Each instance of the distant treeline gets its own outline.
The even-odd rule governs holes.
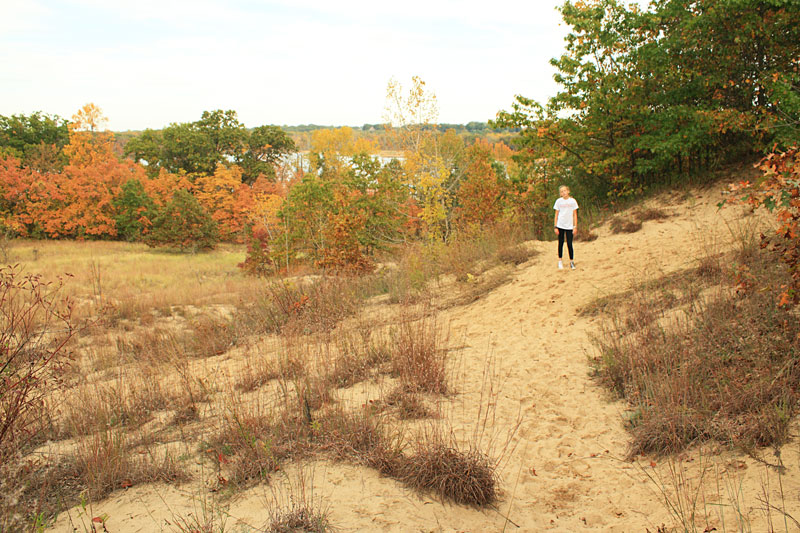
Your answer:
[[[439,129],[443,131],[451,129],[458,133],[468,132],[473,133],[479,132],[496,131],[503,133],[509,133],[518,132],[520,128],[505,128],[495,129],[487,122],[472,121],[466,124],[447,123],[429,124],[419,125],[423,128],[428,129]],[[311,124],[294,126],[284,125],[280,126],[284,131],[292,133],[299,133],[308,132],[321,129],[335,129],[342,126],[326,126]],[[388,125],[384,123],[377,123],[373,124],[365,123],[359,128],[363,131],[379,131],[386,130]]]

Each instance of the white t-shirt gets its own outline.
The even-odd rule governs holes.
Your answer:
[[[569,230],[573,230],[573,212],[579,208],[577,201],[573,198],[564,199],[560,197],[555,201],[554,210],[558,211],[558,216],[556,226],[561,229]]]

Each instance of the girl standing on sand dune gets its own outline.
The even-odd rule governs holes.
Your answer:
[[[577,211],[579,207],[576,200],[570,196],[570,191],[567,186],[563,185],[558,188],[560,196],[556,201],[554,205],[555,215],[555,232],[558,236],[558,268],[563,270],[563,264],[562,260],[564,242],[566,239],[570,261],[570,268],[575,270],[573,246],[573,234],[577,227]]]

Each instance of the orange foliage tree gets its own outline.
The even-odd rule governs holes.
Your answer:
[[[142,167],[129,162],[120,162],[113,152],[113,135],[106,131],[98,131],[104,121],[101,111],[92,104],[87,104],[74,116],[69,128],[69,143],[62,149],[68,160],[61,172],[38,172],[30,168],[13,170],[12,166],[19,163],[7,158],[0,168],[0,183],[4,202],[3,217],[5,225],[22,235],[56,238],[110,238],[116,236],[114,198],[119,192],[121,185],[130,179],[142,179],[146,176]]]
[[[503,210],[504,177],[495,166],[492,147],[486,141],[479,141],[467,148],[467,156],[468,162],[463,180],[459,188],[457,199],[458,204],[457,213],[459,224],[462,229],[493,224],[501,217]]]
[[[194,192],[195,196],[219,227],[220,237],[224,240],[240,240],[249,213],[254,205],[254,200],[250,186],[242,182],[242,171],[236,164],[229,167],[220,164],[213,175],[196,177],[194,185]]]
[[[183,190],[192,191],[193,185],[183,173],[173,174],[162,168],[156,176],[143,181],[144,189],[147,194],[158,208],[165,206],[171,199],[174,192],[178,190]]]

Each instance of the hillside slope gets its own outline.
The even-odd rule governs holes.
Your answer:
[[[665,492],[672,501],[702,493],[707,500],[698,504],[699,521],[723,531],[722,511],[727,529],[736,531],[734,516],[737,511],[748,517],[753,531],[767,531],[769,518],[761,509],[764,489],[771,494],[769,501],[800,517],[800,463],[796,443],[789,444],[783,458],[788,470],[782,479],[783,502],[778,494],[777,475],[749,457],[725,452],[711,455],[696,449],[675,460],[641,457],[634,461],[625,460],[629,438],[624,428],[627,406],[602,389],[591,377],[588,358],[595,355],[591,339],[599,329],[601,319],[582,316],[577,311],[599,297],[624,291],[637,281],[695,266],[702,257],[732,249],[737,231],[762,223],[757,216],[738,208],[717,209],[719,186],[700,191],[666,194],[647,203],[668,213],[669,218],[645,222],[640,232],[613,235],[607,226],[599,228],[597,241],[575,243],[577,270],[556,270],[555,243],[530,243],[542,253],[516,270],[511,281],[469,305],[450,308],[440,314],[441,323],[448,325],[457,393],[446,412],[456,436],[468,443],[476,431],[483,435],[483,444],[494,444],[494,453],[505,452],[500,471],[503,493],[497,509],[479,510],[441,502],[415,493],[369,469],[321,461],[285,471],[284,481],[251,489],[224,503],[228,511],[218,513],[217,523],[225,522],[225,532],[263,526],[271,500],[290,501],[286,488],[296,496],[302,493],[326,509],[337,531],[655,531],[660,524],[676,525],[663,501]],[[110,532],[175,530],[175,516],[213,514],[214,494],[190,488],[145,485],[116,494],[85,512],[94,516],[107,515]],[[60,517],[54,530],[71,531],[80,523],[72,512],[72,524],[66,514]],[[478,421],[486,405],[492,406],[485,426]],[[783,532],[783,518],[773,511],[771,518]],[[704,487],[695,490],[702,476]]]

